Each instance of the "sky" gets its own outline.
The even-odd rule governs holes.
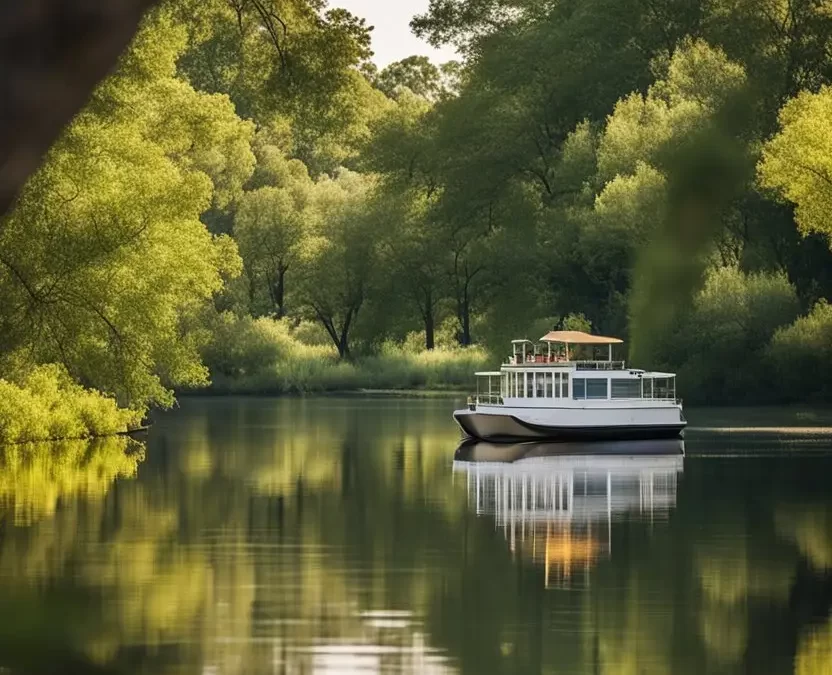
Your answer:
[[[412,17],[416,14],[422,13],[428,8],[429,0],[329,0],[330,7],[342,7],[356,15],[366,19],[368,24],[374,26],[373,39],[374,60],[380,69],[393,62],[415,54],[429,56],[435,63],[439,64],[458,57],[451,46],[437,50],[410,32],[409,24]]]

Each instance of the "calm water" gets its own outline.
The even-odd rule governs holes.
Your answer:
[[[452,400],[330,399],[313,400],[185,400],[179,410],[161,417],[142,446],[122,440],[5,450],[0,471],[0,673],[462,673],[701,674],[832,673],[832,429],[827,415],[783,413],[783,421],[769,411],[692,411],[685,456],[572,458],[538,456],[513,463],[453,461],[459,435],[450,420]],[[471,456],[485,458],[493,449],[478,447]]]

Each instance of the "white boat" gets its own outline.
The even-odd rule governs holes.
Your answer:
[[[593,335],[577,331],[553,331],[542,337],[538,344],[525,340],[513,340],[512,355],[499,371],[477,372],[477,394],[469,398],[467,408],[453,412],[456,421],[466,436],[487,441],[510,442],[529,440],[585,441],[596,440],[643,440],[681,437],[686,425],[682,402],[676,398],[675,374],[627,368],[624,361],[613,361],[613,346],[624,343],[619,338]],[[606,347],[604,360],[595,358],[600,347]]]

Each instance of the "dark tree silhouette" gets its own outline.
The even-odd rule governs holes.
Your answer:
[[[24,0],[0,0],[0,217],[8,211],[25,180],[38,166],[42,157],[65,125],[85,103],[96,84],[110,71],[133,36],[143,12],[156,0]]]

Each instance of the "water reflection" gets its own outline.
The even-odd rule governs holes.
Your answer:
[[[585,584],[589,582],[589,573],[599,557],[612,555],[612,523],[630,512],[652,521],[666,519],[676,502],[677,477],[683,470],[684,443],[679,440],[590,444],[527,443],[512,445],[483,443],[465,443],[457,450],[454,471],[465,475],[469,504],[477,515],[491,516],[506,538],[512,552],[521,551],[523,555],[544,566],[544,586],[571,587],[579,571]]]
[[[38,443],[9,446],[0,446],[0,518],[18,525],[27,525],[54,514],[59,501],[80,497],[93,500],[102,500],[116,479],[135,477],[139,463],[144,460],[144,445],[127,437],[114,437],[94,440],[76,440],[53,443]]]
[[[767,672],[806,675],[832,672],[832,516],[832,454],[794,457],[768,439],[754,458],[720,457],[712,440],[706,458],[697,455],[695,433],[686,442],[687,454],[643,455],[645,445],[601,457],[538,446],[468,448],[453,456],[459,438],[448,413],[454,402],[339,399],[297,400],[234,399],[183,402],[182,408],[157,420],[143,454],[125,445],[78,445],[9,452],[0,457],[0,614],[0,671],[14,673],[181,673],[452,672],[471,675],[521,673],[732,675]]]

